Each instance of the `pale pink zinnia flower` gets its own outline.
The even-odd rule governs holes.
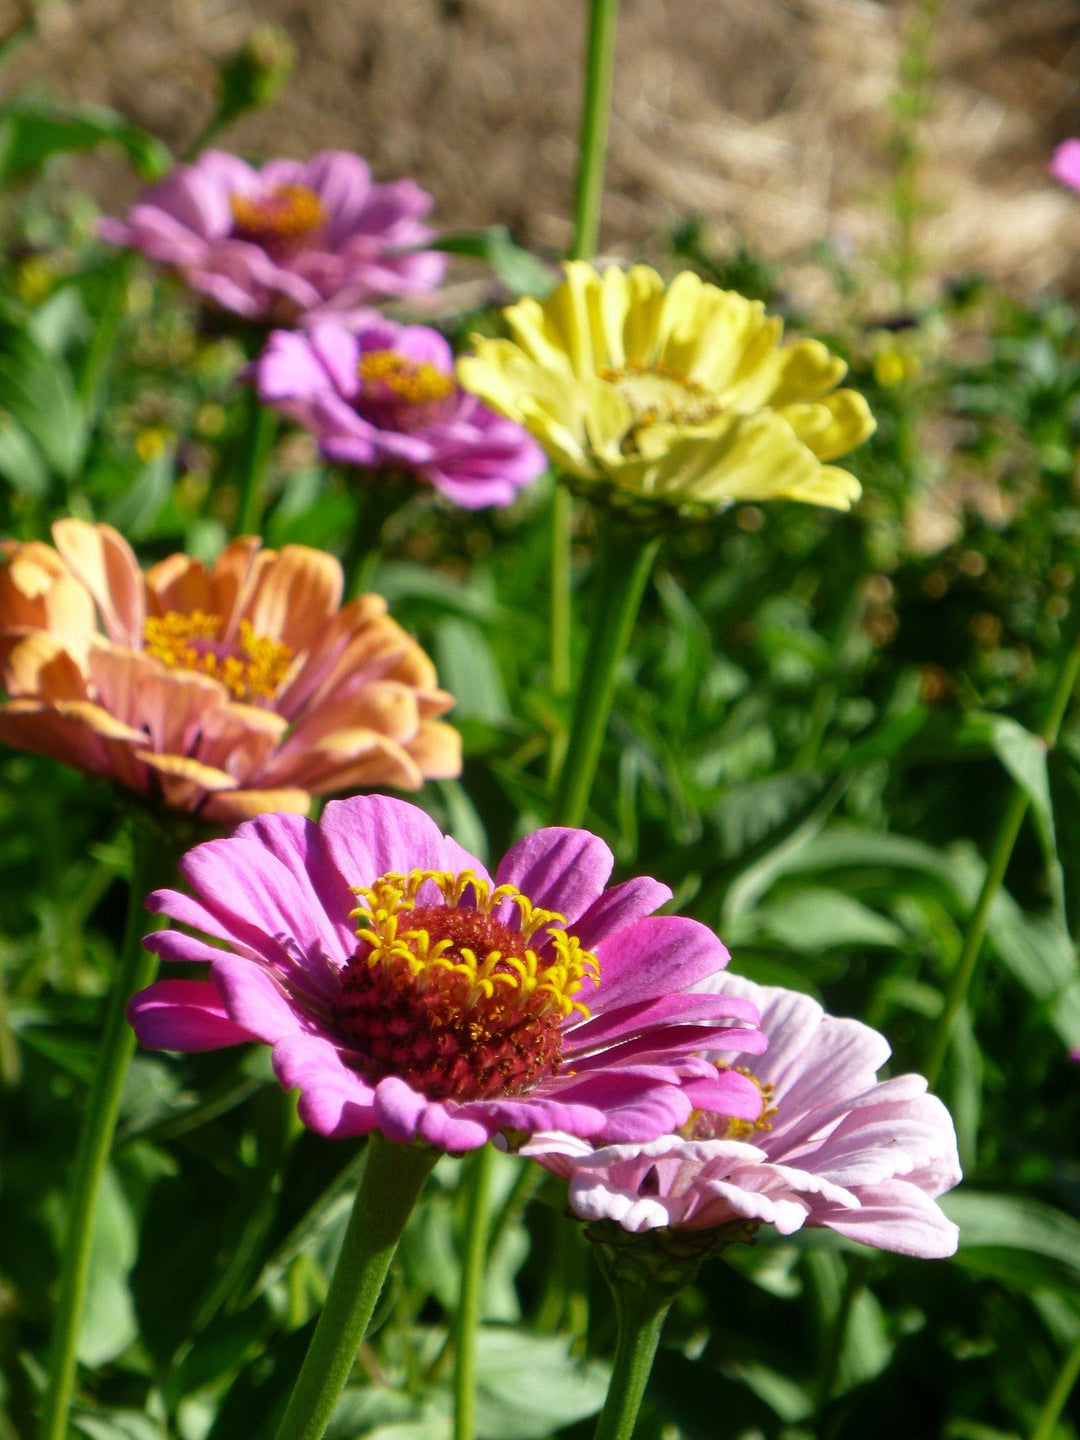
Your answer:
[[[52,526],[56,549],[39,541],[0,546],[0,678],[10,698],[0,706],[0,742],[38,752],[114,781],[145,799],[227,824],[267,810],[307,811],[311,796],[360,787],[419,788],[425,777],[450,777],[460,772],[460,737],[438,717],[453,705],[425,652],[388,616],[381,596],[366,594],[341,607],[343,581],[340,563],[330,554],[302,546],[263,550],[257,536],[233,540],[211,567],[178,553],[142,572],[127,542],[113,528],[66,518]]]
[[[536,479],[548,464],[543,452],[520,425],[495,413],[456,383],[452,350],[444,338],[429,327],[399,325],[372,312],[353,334],[337,323],[319,323],[306,332],[274,331],[253,369],[260,398],[314,432],[326,458],[352,466],[412,472],[460,506],[471,509],[511,503],[518,489]]]
[[[156,932],[143,943],[166,959],[208,963],[209,979],[159,981],[131,1000],[128,1014],[143,1045],[188,1052],[256,1040],[273,1046],[273,1065],[283,1087],[300,1089],[299,1114],[309,1128],[328,1137],[380,1131],[397,1144],[419,1139],[451,1151],[468,1151],[503,1131],[511,1142],[530,1132],[555,1129],[604,1141],[649,1140],[678,1126],[703,1104],[752,1120],[762,1108],[757,1088],[738,1072],[721,1072],[693,1052],[710,1043],[753,1053],[763,1045],[754,1004],[741,996],[690,991],[722,970],[728,953],[712,932],[691,919],[650,915],[671,894],[667,887],[644,877],[605,890],[614,859],[604,842],[582,829],[541,829],[512,846],[492,876],[415,806],[377,795],[328,803],[318,824],[285,814],[259,817],[239,827],[232,837],[196,846],[179,864],[194,897],[165,889],[150,896],[148,907],[223,943],[224,949],[174,930]]]
[[[446,264],[440,253],[419,249],[434,233],[420,221],[432,205],[431,197],[409,179],[373,186],[368,167],[360,157],[343,151],[323,151],[306,163],[278,158],[257,169],[230,153],[208,149],[193,164],[177,166],[167,178],[144,193],[125,221],[102,220],[99,233],[113,243],[135,249],[176,270],[190,287],[206,295],[223,308],[254,320],[285,324],[301,323],[313,312],[349,313],[377,299],[417,295],[440,285]]]
[[[1049,166],[1050,173],[1057,179],[1075,190],[1080,191],[1080,140],[1073,138],[1064,141],[1057,146]]]
[[[572,1136],[539,1136],[523,1149],[569,1182],[570,1207],[584,1220],[613,1220],[632,1233],[667,1227],[699,1231],[735,1224],[770,1224],[785,1236],[807,1225],[829,1228],[871,1246],[926,1258],[949,1256],[956,1250],[958,1231],[933,1201],[961,1180],[954,1127],[947,1111],[917,1074],[878,1081],[875,1074],[891,1055],[888,1043],[879,1033],[858,1021],[831,1017],[809,996],[777,987],[763,987],[728,974],[709,985],[723,995],[755,1002],[769,1046],[748,1071],[761,1090],[765,1108],[757,1121],[749,1124],[717,1107],[701,1108],[681,1131],[642,1145],[615,1145],[596,1150]]]

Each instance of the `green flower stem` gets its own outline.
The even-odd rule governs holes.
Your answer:
[[[237,515],[236,535],[260,535],[265,502],[264,475],[276,435],[278,420],[276,412],[262,404],[252,388],[247,397],[248,412],[239,472],[240,498]]]
[[[579,158],[575,196],[575,234],[570,254],[572,259],[590,258],[596,252],[603,195],[605,162],[614,68],[615,32],[620,0],[591,0],[590,21],[587,44],[585,89],[579,136]]]
[[[571,646],[572,616],[572,533],[574,497],[566,487],[557,481],[553,496],[551,516],[551,561],[549,618],[550,638],[550,689],[553,699],[560,700],[569,695],[572,687]],[[548,754],[548,784],[553,787],[565,760],[567,737],[565,729],[560,725],[553,735]]]
[[[574,234],[569,254],[571,259],[589,259],[597,248],[604,184],[607,141],[614,70],[615,39],[619,0],[591,0],[574,204]],[[571,689],[571,567],[573,495],[557,482],[552,510],[550,621],[551,690],[554,697],[568,695]],[[560,734],[553,742],[549,757],[549,780],[553,780],[563,766],[566,738]]]
[[[965,1003],[977,966],[989,916],[1002,884],[1029,804],[1026,792],[1017,784],[1013,788],[994,841],[982,887],[964,937],[951,985],[932,1037],[924,1070],[931,1090],[937,1085],[958,1015]],[[1080,671],[1080,644],[1073,635],[1066,647],[1048,713],[1040,734],[1048,750],[1056,745],[1061,726]],[[1073,629],[1080,621],[1079,605],[1073,619]]]
[[[609,1388],[593,1440],[630,1440],[645,1391],[663,1326],[673,1298],[667,1286],[655,1291],[647,1286],[611,1281],[615,1301],[618,1329],[617,1345]]]
[[[350,600],[368,591],[382,554],[382,541],[387,522],[416,492],[406,477],[392,472],[360,471],[353,473],[352,482],[358,495],[357,514],[343,561],[346,580],[346,594]]]
[[[149,916],[143,907],[146,895],[154,888],[175,881],[175,854],[159,833],[135,827],[134,856],[125,934],[106,1012],[96,1068],[81,1126],[70,1183],[65,1242],[43,1408],[38,1431],[39,1440],[66,1440],[76,1375],[76,1352],[87,1289],[94,1226],[102,1180],[115,1131],[123,1085],[135,1047],[135,1037],[124,1012],[131,995],[151,981],[157,961],[141,947],[142,936],[164,924],[164,918]]]
[[[1031,1434],[1030,1440],[1052,1440],[1057,1428],[1057,1423],[1064,1407],[1080,1374],[1080,1340],[1078,1340],[1067,1356],[1035,1426]]]
[[[660,546],[660,539],[607,514],[600,517],[603,528],[594,584],[594,614],[573,714],[567,752],[553,805],[553,824],[578,826],[584,817],[615,692],[618,666],[625,655],[647,582]]]
[[[486,1144],[470,1158],[465,1185],[468,1210],[460,1292],[454,1326],[454,1440],[476,1440],[475,1396],[477,1336],[482,1316],[482,1296],[491,1220],[492,1185],[495,1159],[493,1147]]]
[[[378,1132],[373,1132],[367,1144],[366,1158],[349,1223],[318,1324],[276,1436],[276,1440],[321,1440],[352,1368],[406,1222],[426,1180],[442,1152],[430,1147],[394,1145]]]

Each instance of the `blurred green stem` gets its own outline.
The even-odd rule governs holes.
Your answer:
[[[353,481],[358,497],[357,514],[343,561],[347,598],[352,599],[368,591],[382,554],[382,539],[387,522],[403,506],[414,492],[406,477],[394,473],[361,470],[353,473]]]
[[[260,535],[265,501],[264,478],[268,460],[272,451],[278,423],[276,412],[262,404],[255,390],[251,389],[247,396],[247,415],[239,469],[240,495],[237,516],[236,536]]]
[[[482,1296],[491,1220],[492,1185],[495,1160],[493,1147],[488,1143],[469,1158],[465,1187],[467,1214],[461,1284],[454,1329],[454,1440],[476,1440],[475,1396],[477,1336],[482,1316]]]
[[[614,53],[619,0],[591,0],[579,141],[574,210],[574,234],[568,258],[578,260],[592,257],[597,247],[603,196],[607,142],[614,69]],[[573,496],[565,486],[557,482],[552,507],[550,617],[551,692],[556,699],[571,693],[571,638],[572,616],[571,579]],[[553,781],[563,766],[566,740],[561,733],[554,739],[549,756],[549,781]]]
[[[965,1002],[976,971],[989,916],[1003,882],[1029,803],[1026,791],[1018,784],[1014,784],[991,851],[982,887],[964,937],[951,985],[932,1037],[924,1070],[930,1088],[934,1089],[938,1083],[957,1017]],[[1080,619],[1079,602],[1072,617],[1072,623],[1048,713],[1039,735],[1048,749],[1053,749],[1057,742],[1061,726],[1080,671],[1080,646],[1076,632]]]
[[[321,1440],[352,1368],[406,1222],[441,1152],[431,1147],[394,1145],[377,1131],[370,1136],[356,1199],[323,1308],[297,1381],[276,1434],[276,1440]]]
[[[1080,1340],[1078,1340],[1067,1356],[1035,1426],[1031,1434],[1030,1440],[1052,1440],[1062,1411],[1080,1374]]]
[[[594,1435],[594,1440],[630,1440],[643,1398],[664,1323],[673,1299],[669,1288],[654,1290],[647,1286],[613,1280],[609,1274],[616,1307],[618,1338],[612,1373],[606,1399]]]
[[[619,0],[592,0],[587,44],[585,88],[579,135],[579,156],[575,195],[575,230],[570,256],[573,260],[590,258],[596,252],[603,195],[606,151],[614,69],[615,37]]]
[[[148,892],[175,879],[175,855],[159,834],[136,826],[126,926],[117,972],[113,980],[100,1041],[97,1065],[82,1121],[69,1189],[67,1228],[42,1415],[39,1426],[39,1440],[66,1440],[76,1374],[76,1353],[85,1300],[98,1199],[116,1125],[122,1089],[135,1046],[135,1036],[125,1016],[130,996],[150,982],[158,962],[141,947],[144,934],[163,925],[165,918],[148,916],[143,905]]]
[[[567,751],[553,805],[552,824],[578,826],[584,818],[615,693],[618,668],[626,652],[651,570],[660,546],[660,538],[651,535],[609,513],[602,513],[600,548],[593,585],[594,610],[585,658],[576,696]]]

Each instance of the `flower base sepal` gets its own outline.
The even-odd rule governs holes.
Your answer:
[[[701,1263],[736,1243],[753,1243],[759,1226],[755,1222],[735,1223],[708,1230],[690,1231],[668,1226],[639,1233],[629,1232],[613,1220],[589,1222],[584,1228],[585,1235],[595,1247],[595,1254],[602,1272],[612,1288],[633,1285],[671,1302],[680,1292],[694,1281]]]

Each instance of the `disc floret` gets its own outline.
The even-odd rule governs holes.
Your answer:
[[[145,620],[143,635],[145,651],[171,669],[185,670],[209,676],[225,685],[233,699],[248,703],[272,700],[289,675],[294,657],[291,649],[279,641],[258,634],[248,619],[240,619],[233,643],[221,640],[223,617],[197,610],[189,613],[173,611]]]
[[[521,1093],[560,1067],[562,1022],[575,1013],[587,1018],[590,1010],[577,996],[587,978],[598,980],[598,959],[565,930],[566,916],[538,907],[513,884],[494,885],[471,870],[456,872],[415,869],[406,874],[390,872],[354,892],[362,903],[352,912],[361,946],[348,964],[337,1009],[339,1023],[371,1078],[398,1073],[428,1094],[464,1100]],[[503,917],[516,911],[516,925]]]

